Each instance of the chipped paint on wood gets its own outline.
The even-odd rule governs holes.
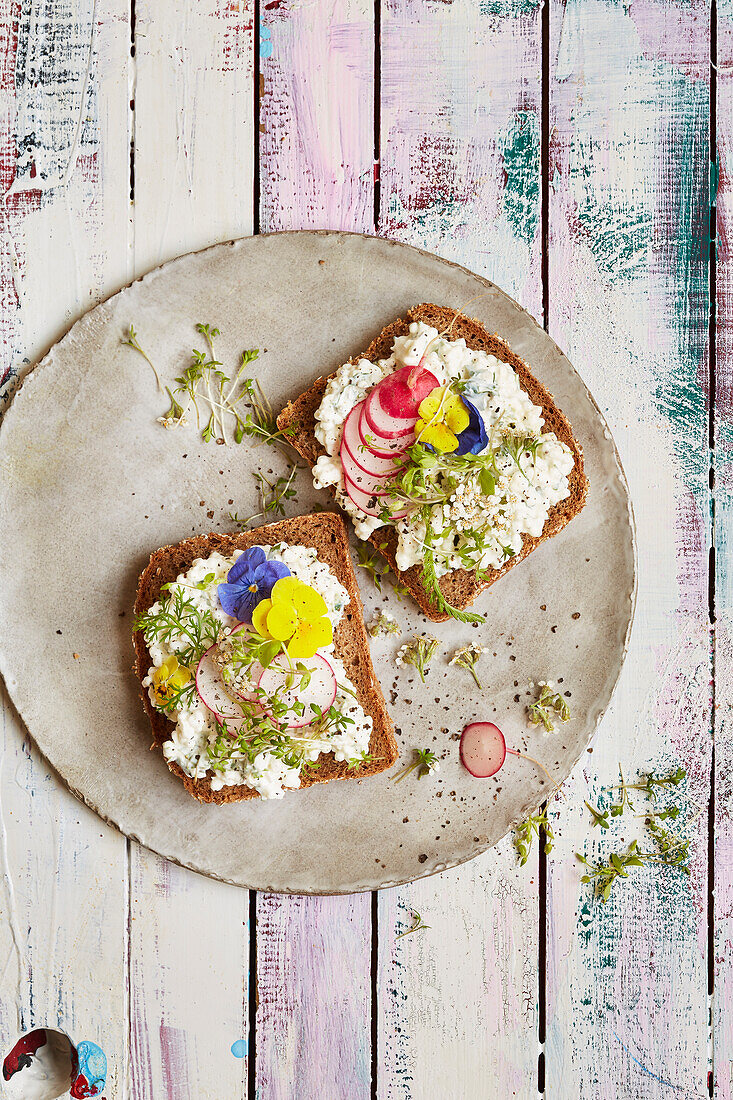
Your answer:
[[[650,14],[644,7],[638,28],[635,7],[573,0],[551,10],[550,332],[566,350],[601,405],[617,441],[635,505],[639,553],[639,598],[630,654],[614,701],[601,726],[592,753],[568,785],[568,803],[557,815],[558,844],[549,865],[546,1073],[549,1095],[656,1097],[668,1096],[670,1087],[701,1096],[707,1091],[708,1048],[706,959],[707,823],[710,753],[710,651],[707,612],[708,479],[706,385],[707,371],[707,81],[708,20],[705,4],[694,3],[695,21],[678,19],[688,4],[666,3],[654,6],[654,18],[685,29],[676,37],[665,36],[663,56],[650,55]],[[607,834],[591,833],[583,801],[616,780],[619,760],[625,773],[684,765],[689,773],[682,799],[694,844],[689,881],[673,870],[642,871],[619,885],[606,906],[591,898],[573,863],[573,853],[622,851],[635,832],[634,823],[624,818]]]

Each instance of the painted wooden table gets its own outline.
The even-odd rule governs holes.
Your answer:
[[[733,718],[733,576],[726,537],[733,521],[733,3],[692,0],[320,0],[226,0],[0,0],[0,402],[5,406],[24,371],[89,306],[162,260],[219,240],[266,230],[326,227],[375,232],[427,248],[492,278],[544,322],[589,385],[614,432],[631,487],[638,525],[640,594],[630,656],[596,741],[551,809],[556,845],[519,868],[510,839],[465,867],[385,894],[321,899],[252,895],[181,870],[115,833],[72,797],[41,759],[5,697],[0,732],[0,1037],[6,1050],[20,1031],[47,1023],[102,1045],[111,1065],[106,1097],[138,1100],[252,1098],[436,1100],[506,1097],[596,1098],[733,1097]],[[681,796],[692,846],[691,874],[641,868],[602,905],[582,883],[574,853],[606,850],[582,803],[616,780],[619,762],[626,775],[683,764],[688,774]],[[401,939],[415,908],[431,928]]]

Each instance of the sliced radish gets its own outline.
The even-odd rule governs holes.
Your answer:
[[[361,441],[368,449],[370,453],[378,457],[391,457],[403,455],[406,449],[415,441],[414,429],[408,435],[397,437],[386,437],[379,435],[371,428],[366,418],[366,405],[363,405],[358,427]]]
[[[399,452],[389,457],[382,457],[371,452],[359,433],[359,423],[363,402],[350,411],[345,421],[340,448],[340,456],[343,464],[346,451],[357,467],[364,472],[373,476],[385,478],[391,476],[402,468],[402,464],[394,461],[394,457],[399,457]]]
[[[379,392],[379,398],[382,409],[388,416],[411,419],[416,417],[418,406],[427,395],[440,384],[437,378],[420,364],[416,367],[405,366],[384,378],[374,389]]]
[[[262,693],[270,698],[278,692],[278,700],[290,707],[297,702],[303,703],[305,709],[302,716],[293,715],[287,723],[288,728],[300,728],[310,724],[317,718],[317,714],[312,708],[312,703],[325,712],[336,699],[337,687],[336,675],[330,663],[321,654],[316,654],[311,658],[303,659],[300,663],[306,666],[311,673],[310,683],[302,689],[298,686],[291,688],[285,686],[291,670],[284,657],[277,657],[261,674],[258,685]]]
[[[473,776],[483,778],[492,776],[498,772],[505,761],[507,750],[504,736],[497,726],[488,722],[474,722],[464,728],[460,742],[460,755],[462,763]]]
[[[197,666],[195,679],[197,692],[204,705],[219,719],[242,718],[242,712],[224,681],[219,667],[213,659],[213,651],[217,648],[214,644],[202,656]]]
[[[357,466],[346,451],[341,457],[344,474],[345,478],[354,486],[369,494],[380,496],[388,495],[385,486],[390,484],[389,479],[382,478],[366,473]]]
[[[345,492],[358,509],[370,516],[380,517],[386,507],[390,513],[390,518],[395,521],[403,518],[407,513],[406,509],[400,510],[395,501],[395,508],[389,502],[389,496],[385,494],[366,493],[345,478],[344,480]]]
[[[378,388],[374,388],[365,401],[363,415],[369,428],[377,437],[388,440],[399,439],[413,434],[417,417],[416,413],[406,418],[396,418],[384,410],[380,402]]]

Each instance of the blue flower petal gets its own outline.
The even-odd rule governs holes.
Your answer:
[[[229,615],[239,618],[238,611],[239,605],[243,594],[247,592],[247,588],[239,584],[234,584],[224,583],[217,586],[217,594],[221,605],[224,611]]]
[[[234,564],[228,575],[227,579],[230,583],[234,583],[267,561],[266,553],[260,546],[254,546],[245,551]]]
[[[470,419],[468,427],[458,435],[458,443],[457,454],[463,454],[471,453],[477,454],[483,451],[489,442],[484,421],[479,411],[463,394],[461,399],[469,414]]]

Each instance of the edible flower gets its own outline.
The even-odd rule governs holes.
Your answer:
[[[460,399],[465,407],[469,415],[469,424],[458,436],[457,454],[479,454],[485,449],[488,443],[488,437],[484,420],[480,412],[463,394]]]
[[[272,588],[270,599],[263,600],[257,607],[252,618],[252,624],[255,630],[264,637],[287,643],[287,653],[292,658],[300,659],[312,657],[320,647],[330,644],[333,638],[333,628],[327,613],[326,603],[316,590],[290,575],[277,581]]]
[[[217,591],[219,600],[224,611],[241,622],[250,623],[256,607],[264,600],[269,599],[273,587],[279,579],[290,577],[290,569],[282,562],[268,559],[264,550],[257,545],[245,551],[237,560],[229,572],[226,583],[218,585]]]
[[[415,428],[417,440],[432,447],[442,453],[456,451],[459,446],[458,435],[469,427],[470,421],[469,413],[460,396],[446,391],[446,387],[436,387],[420,404],[418,410],[419,416]]]
[[[192,673],[186,666],[180,665],[176,655],[172,654],[158,667],[153,672],[151,677],[153,693],[155,698],[155,702],[160,706],[164,706],[170,701],[171,697],[188,683],[192,678]]]

